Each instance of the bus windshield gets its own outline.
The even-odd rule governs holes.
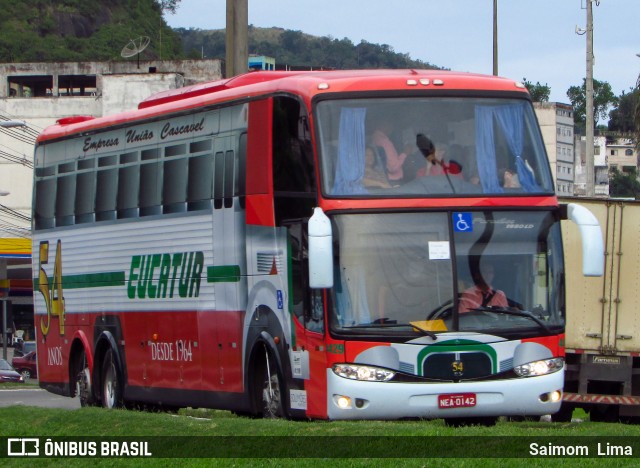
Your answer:
[[[323,191],[326,196],[374,197],[418,197],[448,195],[463,196],[553,193],[553,185],[544,147],[531,104],[519,99],[478,98],[466,97],[424,97],[326,100],[317,104],[316,115],[320,146]]]
[[[333,217],[337,262],[331,323],[332,332],[382,338],[414,336],[423,332],[430,334],[448,331],[488,333],[513,339],[557,333],[564,325],[563,262],[559,223],[551,211],[452,211],[432,213],[341,214]]]

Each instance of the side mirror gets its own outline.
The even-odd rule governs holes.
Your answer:
[[[331,222],[320,207],[316,207],[313,214],[308,223],[308,236],[309,284],[311,288],[315,289],[332,287],[334,274],[333,267],[333,246]]]
[[[582,240],[583,276],[602,276],[604,272],[604,245],[603,238],[599,223],[594,214],[586,208],[577,204],[571,203],[567,205],[567,218],[576,223],[579,228]]]

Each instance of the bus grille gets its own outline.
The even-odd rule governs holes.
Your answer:
[[[492,363],[490,358],[487,354],[479,352],[471,352],[467,353],[435,353],[427,356],[423,364],[423,376],[427,378],[446,380],[457,380],[483,377],[492,375]]]

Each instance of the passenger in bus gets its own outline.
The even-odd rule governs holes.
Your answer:
[[[451,174],[462,178],[462,165],[456,161],[452,160],[447,163],[444,158],[447,150],[446,145],[441,144],[436,146],[430,139],[423,134],[418,134],[416,138],[416,144],[426,160],[426,166],[422,169],[417,171],[417,177]]]
[[[517,173],[509,169],[504,169],[504,168],[499,171],[500,179],[503,183],[503,188],[521,188],[521,186]]]
[[[473,149],[469,146],[459,144],[455,144],[450,146],[450,156],[455,157],[455,161],[459,161],[462,167],[461,173],[464,180],[472,184],[476,185],[480,183],[477,166],[473,153]]]
[[[365,150],[365,171],[363,179],[363,185],[367,188],[389,188],[391,187],[383,168],[380,167],[376,157],[375,150],[368,145]]]
[[[494,277],[494,269],[492,265],[488,264],[483,264],[479,271],[472,273],[474,285],[466,290],[462,293],[459,302],[459,312],[468,312],[481,307],[509,307],[508,301],[504,292],[493,288],[491,284]]]
[[[387,119],[381,120],[376,124],[376,129],[372,135],[372,142],[376,147],[380,147],[384,152],[386,159],[387,176],[391,185],[396,186],[401,184],[403,179],[403,163],[412,150],[410,145],[406,145],[403,152],[398,153],[390,137],[394,129],[394,123]]]

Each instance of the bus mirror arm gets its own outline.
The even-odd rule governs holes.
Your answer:
[[[320,207],[316,207],[313,214],[308,223],[308,236],[309,248],[308,246],[309,284],[312,289],[329,288],[333,286],[333,246],[331,222]]]
[[[570,203],[567,206],[567,218],[575,223],[579,228],[582,240],[583,276],[602,276],[604,272],[604,245],[603,238],[599,223],[597,219],[590,210],[578,204]]]

